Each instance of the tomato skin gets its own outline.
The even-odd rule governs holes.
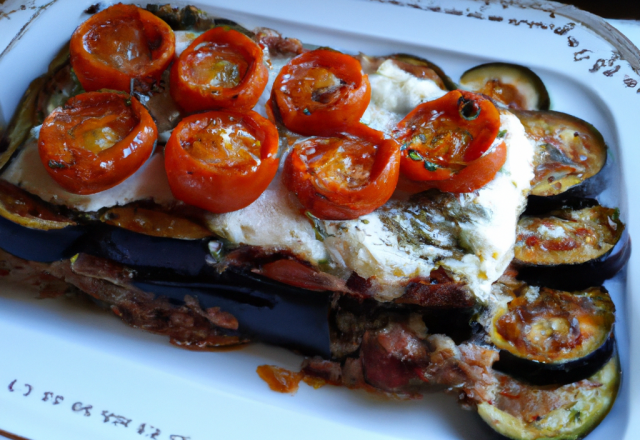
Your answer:
[[[70,43],[71,64],[81,84],[86,91],[95,91],[103,88],[130,92],[131,80],[135,79],[145,84],[152,84],[159,81],[162,74],[173,60],[175,49],[175,37],[171,28],[162,20],[149,12],[132,5],[116,4],[92,16],[78,27],[72,36]],[[122,64],[114,66],[113,50],[117,50],[123,46],[117,38],[126,29],[131,31],[129,35],[136,35],[142,44],[147,44],[145,55],[151,59],[130,64],[124,68]],[[92,53],[89,49],[93,43],[95,47]]]
[[[268,69],[264,62],[262,49],[255,42],[245,35],[237,31],[223,27],[216,27],[206,32],[195,39],[172,66],[170,79],[171,85],[171,95],[181,108],[188,112],[195,112],[225,108],[240,110],[250,110],[255,106],[268,81]],[[238,84],[232,87],[215,87],[210,85],[198,84],[195,77],[198,73],[194,66],[196,58],[212,52],[222,53],[232,62],[234,58],[246,66],[246,71],[240,74],[240,78]]]
[[[272,113],[278,113],[284,125],[290,130],[299,134],[325,136],[344,131],[358,123],[370,102],[371,90],[368,78],[363,72],[359,61],[349,55],[326,49],[318,49],[301,54],[294,58],[281,70],[274,83],[269,103]],[[312,82],[306,80],[310,72],[316,72],[317,78]],[[335,85],[315,88],[319,84],[333,80]]]
[[[122,93],[108,92],[88,92],[69,99],[64,107],[57,108],[45,119],[40,132],[38,147],[41,160],[47,171],[55,181],[67,191],[77,194],[91,194],[108,189],[122,182],[136,171],[151,156],[157,137],[157,129],[154,121],[146,109],[134,98]],[[112,134],[117,131],[122,137],[111,147],[95,152],[83,147],[93,140],[96,146],[108,139],[104,135],[104,126]]]
[[[242,209],[256,200],[268,186],[277,172],[279,160],[277,156],[278,146],[278,134],[274,124],[253,111],[244,111],[226,110],[196,114],[183,119],[174,130],[165,148],[165,166],[171,190],[175,197],[188,204],[196,206],[214,213],[223,213]],[[241,123],[260,144],[260,163],[256,166],[235,165],[227,163],[214,164],[198,159],[185,150],[185,146],[191,149],[203,132],[200,128],[214,121],[224,121],[220,124],[231,124],[230,120]]]
[[[399,123],[394,131],[394,136],[403,146],[401,165],[401,172],[409,179],[419,181],[435,181],[449,179],[473,161],[481,157],[491,146],[498,133],[500,126],[500,114],[491,101],[481,96],[470,92],[455,90],[438,99],[420,104]]]
[[[411,193],[421,192],[433,188],[437,188],[444,192],[457,193],[465,193],[474,191],[480,189],[491,181],[506,161],[507,155],[507,149],[506,145],[503,141],[491,151],[483,156],[473,161],[459,172],[446,179],[441,180],[415,181],[410,180],[403,176],[400,180],[398,187],[400,190]]]
[[[351,188],[342,180],[330,185],[323,181],[302,157],[308,150],[305,146],[315,149],[314,144],[305,143],[322,141],[327,138],[313,138],[295,146],[286,159],[283,174],[283,181],[288,188],[295,193],[303,206],[316,217],[327,220],[349,220],[368,214],[384,204],[392,195],[398,182],[400,153],[398,143],[392,139],[385,139],[383,133],[361,124],[349,128],[348,132],[333,135],[329,140],[353,140],[367,142],[375,146],[375,154],[367,180],[364,184]],[[356,162],[357,155],[348,156]]]

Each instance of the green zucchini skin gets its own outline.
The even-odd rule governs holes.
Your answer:
[[[528,421],[513,415],[499,408],[500,402],[483,402],[478,405],[478,414],[490,427],[503,436],[515,440],[579,440],[585,437],[601,422],[611,409],[619,389],[621,375],[618,356],[614,355],[596,374],[583,381],[549,390],[559,396],[564,392],[575,393],[567,398],[569,404],[544,414],[540,414],[536,420]],[[537,387],[522,385],[530,390],[543,389]],[[598,386],[589,390],[594,384]]]
[[[548,92],[543,82],[538,75],[528,68],[517,64],[495,62],[480,65],[472,68],[463,73],[460,79],[459,84],[462,89],[485,94],[502,105],[519,110],[548,110],[550,106],[550,100]],[[502,90],[512,90],[515,94],[516,100],[507,100]]]

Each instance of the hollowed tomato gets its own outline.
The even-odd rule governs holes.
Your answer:
[[[182,120],[174,130],[165,149],[165,166],[171,190],[176,198],[190,204],[215,213],[231,212],[246,207],[258,198],[267,187],[277,172],[278,131],[271,122],[252,111],[228,111],[215,111],[193,115]]]
[[[292,60],[281,70],[274,83],[271,98],[268,104],[269,111],[278,115],[284,125],[290,130],[303,135],[316,135],[323,136],[341,132],[358,123],[370,101],[371,92],[369,82],[358,60],[346,54],[326,49],[318,49],[300,55]]]
[[[171,96],[185,111],[192,112],[224,108],[243,110],[250,110],[255,106],[268,81],[268,69],[264,63],[262,50],[255,42],[240,32],[223,27],[216,27],[206,32],[195,39],[172,66],[171,75]]]
[[[401,145],[401,172],[408,180],[425,183],[416,187],[436,187],[448,192],[468,192],[479,188],[490,182],[506,160],[506,145],[501,144],[488,151],[496,139],[500,126],[500,114],[491,101],[479,95],[469,92],[456,90],[448,93],[441,98],[421,104],[406,116],[398,125],[394,131],[394,136]]]
[[[57,108],[44,120],[39,137],[39,154],[46,169],[53,179],[69,192],[80,194],[90,194],[102,191],[117,185],[135,172],[151,156],[157,137],[156,125],[146,109],[134,98],[124,93],[108,92],[91,92],[78,95],[68,100],[64,107]]]
[[[130,92],[132,78],[142,83],[151,84],[157,81],[173,59],[175,50],[175,35],[167,23],[149,12],[132,5],[116,4],[94,15],[79,26],[72,36],[70,46],[71,64],[81,84],[86,91],[94,91],[104,88]]]
[[[391,197],[398,181],[399,171],[399,145],[393,139],[384,139],[384,134],[359,123],[345,132],[326,137],[314,137],[303,140],[296,144],[286,159],[283,176],[285,185],[296,194],[303,206],[318,218],[330,220],[342,220],[353,219],[369,213],[381,206]]]

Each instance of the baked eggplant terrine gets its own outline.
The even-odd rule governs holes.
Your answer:
[[[497,63],[472,68],[462,76],[460,91],[439,66],[413,55],[354,56],[329,48],[310,47],[267,28],[250,30],[223,18],[212,17],[194,7],[148,6],[146,10],[120,3],[93,14],[78,28],[45,75],[32,83],[0,143],[0,275],[40,287],[42,296],[53,297],[69,293],[87,295],[130,325],[168,336],[175,345],[201,349],[260,341],[287,347],[308,356],[300,374],[323,382],[412,397],[435,388],[455,393],[464,406],[475,408],[496,431],[513,438],[579,438],[592,429],[611,407],[617,390],[619,369],[614,353],[614,306],[601,284],[624,266],[629,249],[617,211],[582,200],[522,217],[530,192],[558,204],[604,166],[607,148],[597,130],[575,117],[551,111],[544,83],[529,68]],[[539,273],[529,281],[526,270],[553,265],[558,275],[571,265],[599,273],[584,286],[565,288]],[[616,263],[599,264],[609,255],[618,255]]]

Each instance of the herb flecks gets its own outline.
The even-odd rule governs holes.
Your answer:
[[[420,153],[416,150],[412,149],[410,149],[407,154],[407,155],[411,160],[418,161],[423,160],[423,158]]]
[[[329,236],[326,230],[322,221],[310,212],[306,210],[305,214],[310,221],[314,229],[315,234],[315,238],[320,241],[323,241]]]
[[[52,158],[48,163],[48,166],[53,169],[64,169],[68,168],[68,165],[66,163],[53,160]]]

